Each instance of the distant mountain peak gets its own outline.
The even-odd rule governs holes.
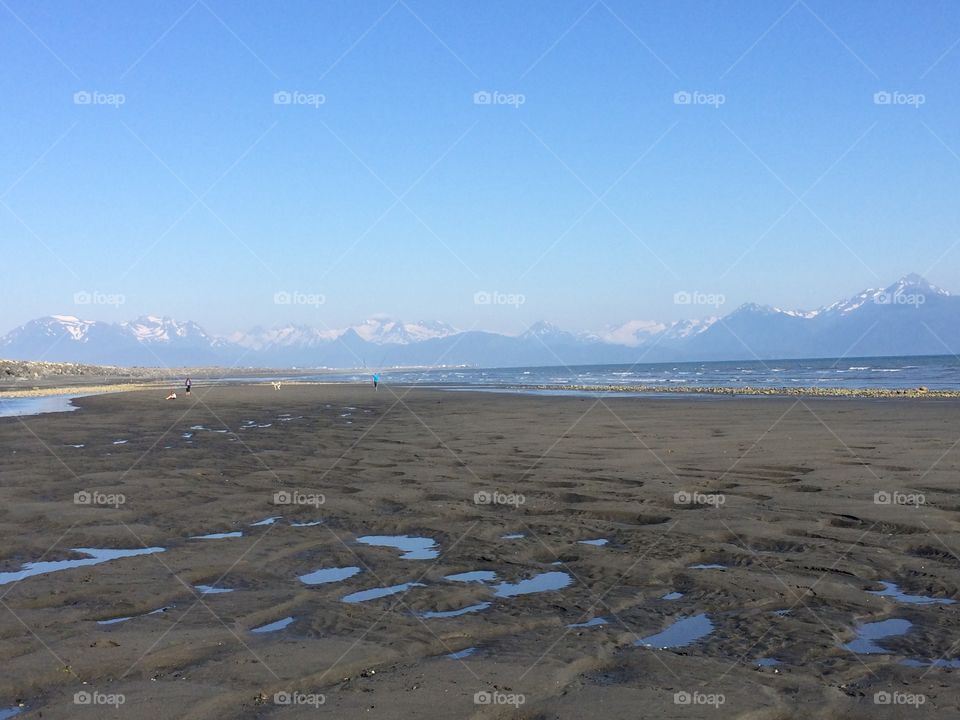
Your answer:
[[[522,338],[546,338],[561,335],[568,335],[570,334],[562,330],[557,326],[545,320],[540,320],[529,326],[519,337]]]
[[[908,290],[920,292],[926,294],[944,296],[950,296],[949,292],[934,285],[917,273],[911,273],[902,277],[895,283],[885,289],[885,293],[896,294],[902,293]]]

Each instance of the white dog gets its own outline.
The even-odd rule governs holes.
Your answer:
[[[275,390],[279,391],[281,387],[282,383],[281,381],[277,381],[275,382],[271,382]]]

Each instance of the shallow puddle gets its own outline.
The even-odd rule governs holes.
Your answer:
[[[415,587],[426,587],[422,583],[412,582],[386,587],[374,588],[350,594],[342,598],[342,601],[348,603],[358,603],[380,598],[404,592],[409,589]]]
[[[204,535],[190,536],[190,539],[218,539],[242,537],[244,533],[241,531],[231,531],[227,532],[224,532],[205,534]]]
[[[419,617],[427,619],[438,618],[446,618],[462,616],[463,615],[484,610],[490,607],[491,602],[483,602],[455,610],[441,611],[426,611],[419,613]]]
[[[475,582],[482,583],[491,582],[496,579],[496,573],[493,571],[471,571],[444,576],[444,579],[456,582]]]
[[[683,597],[684,593],[674,591],[666,594],[660,598],[663,600],[667,600],[670,601],[677,600]]]
[[[233,592],[235,590],[231,588],[222,588],[206,585],[195,585],[194,589],[204,595],[211,594],[220,594]]]
[[[281,516],[272,516],[257,522],[251,523],[250,527],[266,526],[271,525],[275,523],[283,517]]]
[[[707,614],[699,614],[676,621],[662,632],[636,641],[635,645],[664,649],[682,647],[705,637],[713,631],[714,625]]]
[[[266,633],[278,631],[285,628],[295,621],[295,617],[289,616],[280,620],[252,629],[251,632],[258,633]]]
[[[608,544],[609,540],[605,538],[599,538],[595,539],[583,540],[578,541],[578,544],[582,544],[594,546],[603,546]]]
[[[696,564],[688,566],[688,569],[716,569],[723,570],[727,569],[727,566],[720,564]]]
[[[9,706],[11,707],[0,708],[0,720],[6,720],[15,716],[19,715],[25,708],[18,706]]]
[[[174,608],[174,605],[162,607],[139,615],[121,617],[97,621],[97,625],[112,625],[128,621],[137,618],[164,613],[169,610]]]
[[[376,546],[393,547],[402,551],[401,559],[420,560],[433,559],[437,557],[439,553],[434,540],[427,537],[400,535],[393,536],[365,536],[357,538],[358,542],[369,545]]]
[[[120,440],[116,440],[111,444],[115,445],[118,445],[127,444],[128,440],[124,439],[118,439]]]
[[[903,603],[924,605],[929,604],[941,604],[946,605],[953,604],[957,601],[949,598],[942,598],[920,595],[909,595],[900,590],[897,584],[889,581],[879,581],[883,588],[882,590],[874,591],[866,591],[870,594],[888,597]]]
[[[753,661],[753,665],[754,664],[761,667],[772,667],[780,665],[781,663],[780,659],[769,657],[762,657],[764,658],[759,658]]]
[[[845,650],[860,654],[889,654],[889,652],[875,642],[886,638],[905,634],[913,626],[909,620],[895,618],[882,621],[862,624],[855,629],[859,636],[842,646]]]
[[[510,597],[534,593],[559,590],[570,584],[571,580],[570,575],[564,572],[548,572],[514,583],[502,583],[496,586],[494,595],[498,597]]]
[[[312,585],[323,584],[342,581],[351,577],[359,573],[361,569],[355,566],[350,566],[346,567],[340,567],[320,569],[313,572],[299,576],[299,580],[308,585]]]
[[[18,581],[25,578],[79,567],[95,565],[121,558],[164,552],[166,548],[158,547],[123,549],[75,548],[71,551],[89,556],[85,558],[72,560],[29,562],[24,563],[20,570],[0,573],[0,585]]]
[[[584,628],[605,625],[609,622],[604,618],[600,617],[596,617],[584,622],[579,623],[575,623],[567,625],[568,628]]]
[[[307,527],[316,526],[321,524],[324,522],[321,520],[314,520],[316,521],[292,522],[290,524],[291,527]]]
[[[472,655],[476,652],[477,648],[475,647],[469,647],[459,651],[448,654],[446,657],[450,659],[457,660],[462,659],[468,657]]]
[[[525,533],[513,533],[511,534],[507,534],[500,536],[502,540],[503,539],[508,540],[512,540],[521,539],[525,537]]]

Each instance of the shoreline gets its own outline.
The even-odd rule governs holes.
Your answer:
[[[960,391],[948,390],[931,390],[924,387],[914,388],[888,388],[782,387],[776,388],[705,386],[680,386],[560,385],[515,385],[507,386],[463,385],[449,386],[431,385],[430,388],[439,390],[476,391],[510,394],[526,391],[548,396],[552,393],[586,393],[684,395],[791,397],[836,397],[870,399],[908,398],[913,399],[960,399]],[[77,394],[90,395],[158,389],[182,390],[181,385],[161,380],[105,383],[101,382],[88,385],[81,382],[69,385],[10,390],[0,390],[0,401],[7,399]],[[362,386],[366,383],[283,380],[283,385],[304,387],[331,385],[349,387]],[[247,381],[239,378],[232,382],[194,383],[195,388],[218,386],[269,386],[271,381]],[[396,384],[395,387],[417,387],[417,385]]]
[[[555,391],[605,393],[709,394],[715,395],[750,396],[799,397],[901,398],[960,398],[960,391],[950,390],[931,390],[925,387],[911,388],[882,388],[792,387],[764,388],[760,387],[690,386],[679,385],[667,387],[663,386],[575,385],[556,386],[550,385],[531,385],[529,386],[511,386],[514,390]]]

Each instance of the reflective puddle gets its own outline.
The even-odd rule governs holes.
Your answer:
[[[765,657],[754,660],[754,664],[761,667],[772,667],[780,665],[781,663],[780,659],[769,657]]]
[[[224,532],[205,534],[204,535],[190,536],[190,539],[218,539],[242,537],[244,533],[241,531],[232,531],[228,532]]]
[[[218,588],[214,586],[204,585],[195,585],[194,589],[205,595],[208,594],[220,594],[233,592],[235,590],[231,588]]]
[[[85,558],[72,560],[31,562],[24,563],[20,570],[0,573],[0,585],[18,581],[25,578],[79,567],[95,565],[121,558],[164,552],[166,548],[158,547],[148,547],[150,548],[124,549],[72,548],[73,552],[89,556]]]
[[[323,584],[342,581],[355,575],[361,571],[359,567],[353,566],[341,567],[321,569],[310,573],[299,576],[299,580],[308,585],[312,585]]]
[[[897,584],[887,581],[879,581],[883,586],[883,590],[873,591],[866,591],[870,594],[891,598],[903,603],[924,605],[929,604],[942,604],[947,605],[956,603],[954,599],[919,595],[909,595],[900,590]]]
[[[289,616],[280,620],[252,629],[251,632],[258,633],[266,633],[278,631],[285,628],[295,621],[295,617]]]
[[[78,407],[72,404],[70,400],[89,394],[76,394],[56,395],[21,398],[0,398],[0,417],[8,417],[24,415],[33,415],[54,412],[76,411]],[[0,713],[0,718],[5,717]]]
[[[605,618],[597,617],[584,622],[579,623],[575,623],[567,625],[568,628],[584,628],[598,626],[608,624],[608,622]]]
[[[495,597],[510,597],[534,593],[559,590],[570,584],[571,580],[570,575],[564,572],[546,572],[516,583],[501,583],[495,587]]]
[[[138,615],[121,617],[97,621],[97,625],[112,625],[128,621],[136,618],[165,613],[167,611],[174,608],[176,605],[171,605],[156,609],[152,611]]]
[[[717,569],[722,570],[727,569],[727,566],[720,564],[695,564],[688,566],[688,569]]]
[[[365,536],[357,538],[358,542],[369,545],[376,546],[393,547],[402,551],[401,559],[420,560],[433,559],[437,557],[439,553],[435,542],[432,538],[415,536],[397,535],[393,536]]]
[[[129,440],[123,439],[120,439],[113,441],[112,445],[118,445],[127,444]]]
[[[883,621],[863,624],[855,628],[858,637],[842,646],[849,651],[860,654],[883,654],[889,652],[875,642],[886,638],[905,634],[913,626],[910,621],[903,619],[889,619]]]
[[[660,599],[670,601],[677,600],[683,597],[684,593],[674,591],[666,594]]]
[[[427,611],[419,613],[419,617],[427,619],[436,618],[446,618],[462,616],[463,615],[484,610],[490,607],[491,602],[483,602],[455,610],[441,611]]]
[[[459,651],[448,654],[446,657],[450,659],[457,660],[462,659],[468,657],[472,655],[476,652],[477,648],[475,647],[469,647]]]
[[[0,720],[6,720],[20,714],[25,708],[18,706],[9,706],[11,707],[0,708]]]
[[[474,582],[481,583],[492,582],[496,577],[495,571],[470,571],[461,573],[444,576],[444,579],[456,582]]]
[[[511,534],[507,534],[500,536],[502,540],[503,539],[508,540],[512,540],[521,539],[525,537],[525,533],[513,533]]]
[[[251,524],[251,527],[264,526],[272,525],[282,518],[282,516],[272,516]]]
[[[596,539],[580,540],[577,544],[582,544],[594,546],[603,546],[608,544],[609,540],[605,538],[598,538]]]
[[[422,583],[411,582],[387,587],[374,588],[350,594],[341,599],[347,603],[358,603],[380,598],[404,592],[413,587],[425,587]]]
[[[316,526],[322,524],[323,520],[317,520],[315,521],[295,522],[291,522],[290,525],[292,527],[307,527]]]
[[[705,637],[713,631],[714,625],[707,614],[699,614],[676,621],[661,633],[634,641],[636,645],[664,649],[682,647]]]

